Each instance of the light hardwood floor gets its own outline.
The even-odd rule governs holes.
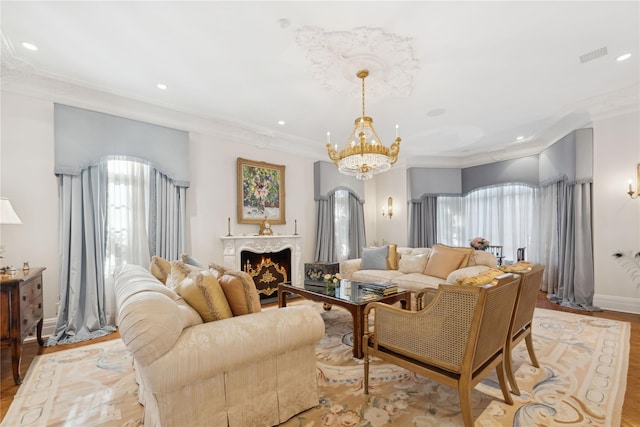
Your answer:
[[[595,312],[586,312],[564,308],[547,301],[546,294],[540,292],[538,298],[538,307],[547,309],[564,311],[597,317],[630,322],[631,326],[630,355],[626,390],[621,422],[621,427],[640,427],[640,356],[640,315],[609,311]],[[3,348],[0,369],[1,380],[0,389],[0,418],[4,417],[18,388],[13,381],[10,352],[10,348]],[[34,341],[25,343],[23,350],[22,365],[21,373],[24,375],[35,356],[93,343],[104,340],[119,339],[117,332],[105,337],[87,342],[73,345],[63,345],[42,348]]]

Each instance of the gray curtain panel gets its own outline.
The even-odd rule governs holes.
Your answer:
[[[571,184],[564,180],[553,185],[558,188],[553,192],[557,197],[557,209],[552,209],[545,214],[556,216],[557,220],[550,223],[557,224],[558,244],[557,252],[553,251],[547,251],[548,258],[544,261],[552,267],[553,276],[544,277],[551,281],[553,285],[546,284],[549,300],[567,307],[591,311],[599,311],[600,309],[592,305],[594,290],[592,224],[592,184],[588,182]]]
[[[46,346],[78,342],[103,336],[116,330],[114,325],[108,324],[104,312],[106,298],[105,293],[104,272],[107,182],[105,164],[83,169],[79,175],[59,175],[58,180],[60,207],[60,230],[61,242],[60,265],[60,307],[55,331],[48,339]]]
[[[331,193],[327,198],[321,198],[316,201],[317,211],[316,239],[315,262],[335,262],[337,258],[335,251],[335,241],[334,237],[335,229],[335,193]]]
[[[170,260],[180,259],[181,254],[184,253],[185,241],[186,206],[186,188],[175,184],[173,180],[153,167],[150,172],[150,192],[149,243],[150,254]]]
[[[349,193],[349,252],[348,259],[360,258],[362,253],[362,249],[366,244],[366,235],[364,219],[364,211],[363,204],[357,196],[350,192]]]
[[[426,196],[417,201],[411,201],[409,205],[409,241],[408,243],[410,247],[432,247],[437,241],[437,196]]]

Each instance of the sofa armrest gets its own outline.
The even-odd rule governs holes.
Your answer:
[[[137,364],[150,392],[164,392],[178,389],[206,378],[211,378],[240,366],[246,365],[308,345],[314,345],[324,336],[324,322],[316,309],[308,305],[301,305],[275,309],[268,309],[260,312],[202,324],[185,329],[171,350],[148,366]]]
[[[342,278],[345,279],[351,280],[353,273],[360,270],[361,262],[361,258],[357,258],[355,259],[351,259],[340,262],[339,270]]]

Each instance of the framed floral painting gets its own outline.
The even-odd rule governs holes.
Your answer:
[[[271,224],[286,224],[285,207],[285,166],[237,158],[237,178],[238,200],[237,207],[238,223],[261,223],[267,218]]]

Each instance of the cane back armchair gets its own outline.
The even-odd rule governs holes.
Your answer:
[[[541,284],[544,270],[544,266],[540,264],[534,264],[529,271],[521,273],[520,287],[515,306],[512,323],[510,328],[505,359],[505,370],[513,393],[519,395],[520,391],[515,378],[512,362],[512,358],[511,353],[513,348],[524,339],[526,343],[527,350],[533,366],[539,368],[540,366],[535,354],[532,336],[532,327],[534,311],[537,301],[537,297]]]
[[[520,279],[518,275],[506,274],[498,277],[498,284],[484,287],[461,285],[440,285],[434,297],[426,307],[417,312],[407,311],[381,303],[370,303],[365,310],[365,319],[375,309],[373,328],[368,327],[363,338],[364,364],[364,392],[368,394],[369,356],[375,356],[452,387],[458,390],[464,424],[468,427],[473,425],[471,402],[471,389],[495,367],[505,402],[511,405],[513,401],[506,383],[504,361],[507,339]]]

